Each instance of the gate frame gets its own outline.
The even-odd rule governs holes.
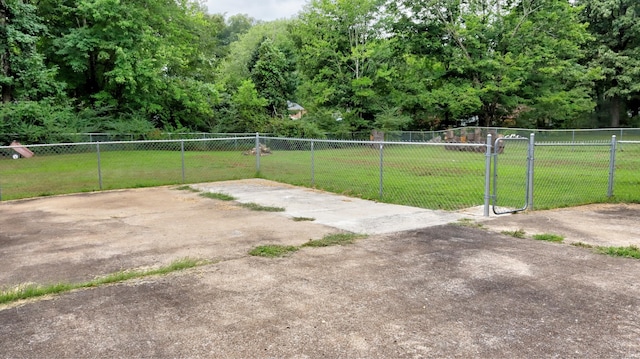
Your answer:
[[[499,141],[519,141],[528,140],[525,138],[507,138],[501,137],[496,139],[494,144],[493,159],[493,166],[494,172],[493,177],[492,196],[492,210],[495,215],[510,214],[533,209],[533,194],[535,151],[535,134],[531,132],[529,139],[527,154],[526,168],[525,193],[524,207],[511,210],[498,212],[495,207],[498,207],[497,200],[497,194],[498,186],[497,182],[498,172],[498,165],[499,149],[504,146],[499,146]]]

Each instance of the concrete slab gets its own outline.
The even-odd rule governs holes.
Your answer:
[[[430,210],[407,206],[382,203],[339,195],[313,189],[294,186],[261,179],[242,180],[208,183],[191,186],[201,191],[216,193],[224,193],[235,197],[241,203],[253,202],[265,206],[284,207],[285,211],[280,213],[288,217],[303,217],[314,218],[316,223],[351,232],[366,234],[384,234],[446,224],[458,221],[461,217],[469,217],[469,214]]]

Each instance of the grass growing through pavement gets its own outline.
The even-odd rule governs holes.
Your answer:
[[[325,247],[337,245],[346,245],[354,243],[356,239],[364,238],[365,236],[351,233],[338,233],[324,236],[322,239],[316,240],[311,240],[303,244],[301,247]]]
[[[256,211],[277,212],[282,212],[286,209],[281,207],[276,207],[264,206],[254,203],[238,203],[239,206],[252,210]],[[237,198],[227,194],[218,192],[204,192],[199,194],[202,197],[225,201],[235,201]],[[189,190],[193,192],[201,192],[188,186],[182,186],[177,188],[177,190]],[[314,220],[313,218],[295,217],[294,220]],[[302,219],[295,219],[300,218]]]
[[[611,256],[624,257],[640,259],[640,247],[633,245],[625,247],[597,247],[596,250],[600,253],[606,254]]]
[[[631,258],[640,259],[640,247],[633,245],[625,247],[605,246],[596,246],[589,244],[581,242],[571,243],[571,245],[578,247],[590,249],[597,253],[604,254],[617,257],[624,257]]]
[[[259,246],[253,249],[249,253],[250,255],[255,256],[267,257],[271,258],[278,257],[282,257],[299,250],[299,247],[294,246],[272,245],[262,245],[264,246]]]
[[[460,227],[474,228],[483,229],[485,228],[483,224],[479,223],[474,220],[470,218],[462,218],[455,222],[454,221],[453,225],[462,226]]]
[[[257,256],[273,258],[286,256],[304,247],[325,247],[339,245],[346,245],[354,243],[355,239],[365,238],[365,235],[350,233],[338,233],[324,236],[322,239],[316,240],[311,240],[299,246],[269,245],[258,246],[250,251],[249,254],[253,256]]]
[[[503,231],[501,232],[502,234],[511,236],[515,238],[525,238],[526,233],[525,232],[524,230],[520,229],[512,231]]]
[[[256,211],[273,212],[284,212],[285,208],[280,207],[264,206],[261,205],[256,203],[250,202],[248,203],[239,203],[240,206],[248,209]]]
[[[176,190],[187,191],[197,193],[201,191],[192,187],[188,185],[183,185],[176,188]]]
[[[125,271],[113,273],[87,282],[79,283],[59,283],[45,286],[35,285],[28,285],[20,286],[14,289],[6,290],[0,292],[0,304],[8,303],[20,300],[39,297],[47,295],[57,294],[77,289],[96,287],[98,286],[126,281],[132,279],[156,275],[161,275],[212,263],[209,261],[187,258],[183,258],[175,261],[168,265],[155,269],[134,271]]]
[[[545,241],[560,243],[564,241],[564,237],[560,235],[558,235],[545,233],[543,234],[536,234],[532,236],[533,239]]]
[[[315,221],[315,218],[309,217],[293,217],[292,220],[297,222],[304,221]]]
[[[236,198],[230,195],[222,193],[206,192],[200,194],[201,197],[220,200],[225,201],[231,201],[236,200]]]

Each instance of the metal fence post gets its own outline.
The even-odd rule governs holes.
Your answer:
[[[529,146],[528,153],[528,167],[527,171],[528,175],[527,184],[527,210],[533,210],[534,200],[534,166],[535,162],[534,158],[535,150],[535,133],[531,133],[530,136]]]
[[[379,166],[380,170],[379,187],[379,197],[381,201],[383,198],[383,147],[383,143],[379,143],[380,157],[380,162]]]
[[[259,172],[260,172],[260,141],[259,134],[260,133],[256,132],[255,144],[256,160],[256,171]]]
[[[617,143],[616,136],[614,134],[611,139],[610,160],[609,171],[608,190],[607,195],[610,199],[613,195],[614,186],[615,170],[616,153]]]
[[[182,183],[185,183],[185,155],[184,144],[184,140],[181,140],[181,154],[182,172]]]
[[[99,189],[102,190],[103,188],[102,178],[101,169],[101,159],[99,142],[96,142],[97,157],[98,173],[99,185]]]
[[[314,153],[314,141],[312,141],[310,142],[311,146],[311,184],[313,186],[315,186],[315,172]]]
[[[491,179],[490,181],[491,173],[491,168],[492,146],[492,135],[488,133],[486,142],[485,167],[485,183],[484,206],[484,216],[489,218],[490,212],[490,200],[491,194],[490,187]]]

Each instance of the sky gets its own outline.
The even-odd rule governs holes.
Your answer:
[[[258,20],[270,21],[275,19],[288,18],[292,17],[302,10],[308,0],[206,0],[205,3],[210,14],[222,13],[226,13],[227,17],[237,14],[246,14]]]

